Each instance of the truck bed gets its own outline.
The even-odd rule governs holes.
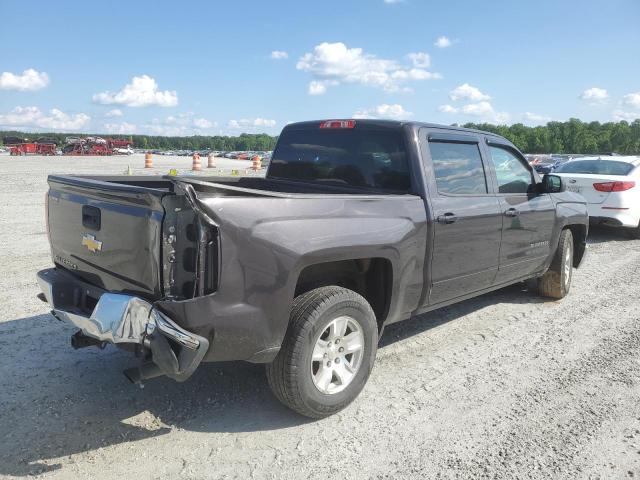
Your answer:
[[[145,191],[151,190],[158,193],[174,193],[174,183],[178,181],[191,184],[197,190],[207,192],[217,191],[232,196],[236,195],[290,197],[328,195],[356,195],[360,196],[377,195],[389,195],[389,192],[381,192],[371,189],[360,188],[347,185],[323,184],[256,177],[188,176],[130,176],[122,175],[118,176],[108,175],[53,175],[48,178],[57,182],[99,189],[115,189],[132,192],[141,189]]]

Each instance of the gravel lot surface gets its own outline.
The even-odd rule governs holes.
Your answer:
[[[3,273],[0,279],[0,428],[0,477],[41,476],[45,478],[346,478],[640,478],[640,244],[615,231],[592,229],[587,260],[575,274],[571,294],[560,303],[543,299],[517,285],[389,327],[383,336],[373,374],[361,396],[345,412],[321,421],[308,421],[283,408],[270,394],[262,366],[242,363],[205,364],[183,385],[164,378],[149,381],[143,390],[129,384],[121,372],[136,360],[116,348],[72,350],[68,340],[74,329],[53,319],[36,296],[35,271],[51,265],[45,231],[43,203],[47,173],[122,173],[130,163],[136,173],[142,172],[142,156],[107,158],[3,158],[0,197],[0,244]],[[171,168],[190,169],[190,158],[155,157],[158,174]],[[231,162],[226,168],[244,168],[249,162]]]

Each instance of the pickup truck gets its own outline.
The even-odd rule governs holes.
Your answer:
[[[286,126],[279,137],[265,177],[165,176],[48,176],[47,229],[54,267],[37,273],[42,299],[50,304],[53,316],[78,327],[70,342],[76,348],[114,344],[139,356],[138,365],[124,372],[133,383],[163,375],[184,382],[202,362],[238,360],[266,364],[267,381],[278,399],[296,412],[314,418],[328,416],[347,406],[362,390],[372,370],[380,336],[387,325],[518,282],[534,279],[541,295],[559,300],[569,292],[573,268],[579,266],[585,253],[588,224],[587,204],[581,196],[566,190],[561,178],[550,174],[540,178],[512,143],[492,133],[424,123],[357,119],[301,122]]]

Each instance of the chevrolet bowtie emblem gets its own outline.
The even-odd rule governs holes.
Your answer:
[[[82,238],[82,246],[86,246],[89,251],[94,252],[101,251],[102,247],[102,242],[97,240],[94,235],[88,234],[84,234]]]

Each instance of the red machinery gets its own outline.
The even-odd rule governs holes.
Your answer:
[[[35,141],[30,141],[27,139],[22,139],[14,137],[5,137],[4,142],[9,148],[10,152],[10,155],[14,156],[33,155],[56,155],[56,142],[47,138],[42,138]]]
[[[115,139],[109,138],[105,139],[100,137],[87,137],[83,138],[69,137],[66,140],[67,145],[63,148],[63,155],[78,156],[99,156],[112,155],[119,152],[116,150],[123,149],[130,149],[133,143],[132,141],[123,139]]]

